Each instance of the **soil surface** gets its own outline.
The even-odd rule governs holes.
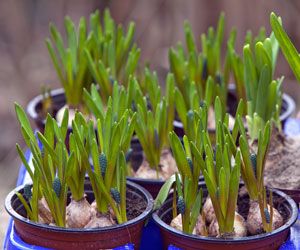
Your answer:
[[[144,212],[147,206],[147,203],[143,198],[136,194],[132,192],[127,192],[126,203],[127,215],[127,219],[130,220],[134,219],[135,218]]]
[[[177,171],[177,168],[175,160],[172,155],[171,151],[169,149],[163,150],[161,155],[158,174],[158,178],[162,180],[166,180]],[[134,174],[134,177],[148,179],[157,179],[157,173],[155,168],[151,168],[148,162],[144,156],[144,159],[141,165],[138,169]]]
[[[270,187],[276,188],[289,189],[300,189],[300,137],[288,138],[281,134],[277,130],[272,134],[268,156],[266,161],[265,172],[265,184]]]

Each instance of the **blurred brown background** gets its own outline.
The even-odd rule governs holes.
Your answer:
[[[168,66],[167,56],[169,47],[176,44],[179,40],[183,41],[183,21],[187,19],[191,24],[197,39],[210,25],[215,26],[220,12],[224,10],[226,18],[225,40],[233,25],[237,28],[238,33],[237,40],[237,47],[240,52],[246,31],[250,28],[255,35],[261,26],[266,26],[267,31],[270,31],[269,20],[270,11],[274,11],[283,18],[284,25],[295,44],[300,46],[300,1],[294,0],[253,0],[249,1],[235,0],[124,0],[91,0],[87,1],[81,0],[0,0],[0,152],[0,244],[2,245],[3,236],[7,226],[8,217],[3,209],[4,198],[10,189],[14,187],[20,162],[16,156],[15,143],[21,141],[19,130],[15,119],[13,102],[16,101],[24,106],[32,97],[40,93],[41,86],[45,84],[54,88],[59,86],[56,76],[49,59],[44,40],[48,35],[48,25],[50,21],[54,22],[63,33],[63,20],[65,15],[69,15],[77,24],[80,16],[87,16],[96,9],[102,10],[106,7],[110,8],[112,15],[117,22],[127,23],[131,20],[136,21],[136,40],[142,51],[142,60],[151,61],[151,67],[157,71],[161,77],[166,73]],[[278,75],[286,75],[284,86],[285,91],[289,93],[298,101],[297,95],[300,91],[300,87],[294,82],[293,77],[284,58],[280,54],[277,69]]]

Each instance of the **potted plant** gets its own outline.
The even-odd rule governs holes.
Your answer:
[[[142,84],[134,77],[130,77],[127,88],[114,83],[111,100],[112,100],[113,113],[117,118],[127,109],[136,111],[136,115],[131,117],[135,125],[131,127],[130,132],[127,133],[129,139],[135,131],[135,135],[131,139],[131,148],[126,148],[125,152],[127,152],[126,157],[129,166],[127,174],[129,180],[139,184],[144,187],[155,197],[165,180],[173,174],[176,169],[176,165],[168,146],[167,133],[173,129],[174,109],[174,79],[172,74],[169,74],[166,79],[166,96],[162,97],[160,87],[155,73],[151,73],[146,67],[143,82],[147,94],[145,97],[141,88]],[[103,117],[105,111],[105,101],[102,99],[95,86],[92,86],[90,93],[84,90],[84,99],[90,112],[97,118]],[[129,112],[129,116],[134,112]]]
[[[176,133],[183,136],[184,130],[186,133],[186,115],[187,111],[195,109],[200,105],[201,101],[205,101],[208,107],[209,113],[208,126],[211,132],[214,133],[214,118],[212,105],[215,97],[219,96],[223,103],[229,110],[230,114],[234,114],[237,103],[237,98],[228,90],[230,78],[230,73],[232,70],[231,61],[229,55],[229,51],[227,49],[223,67],[221,60],[221,48],[223,43],[224,23],[225,18],[223,12],[220,16],[217,28],[210,27],[207,34],[201,34],[202,51],[198,52],[197,46],[189,23],[185,21],[184,28],[186,45],[186,49],[179,43],[176,48],[169,49],[169,56],[170,70],[174,73],[176,86],[175,94],[176,104],[177,118],[174,123]],[[236,32],[232,29],[227,44],[233,44]]]
[[[165,247],[172,245],[182,249],[214,249],[219,248],[238,249],[242,247],[246,249],[278,249],[288,236],[289,228],[297,219],[297,207],[294,201],[280,191],[271,190],[269,196],[263,185],[263,168],[270,135],[270,123],[267,123],[265,130],[260,133],[258,145],[256,171],[257,177],[252,177],[255,175],[250,158],[250,154],[244,126],[240,116],[236,121],[233,131],[228,130],[228,121],[222,122],[218,109],[215,109],[216,117],[218,124],[216,131],[216,145],[212,144],[207,130],[203,130],[199,121],[195,140],[184,137],[184,146],[174,132],[170,133],[170,141],[174,156],[177,162],[179,173],[176,177],[168,180],[156,199],[156,208],[160,208],[153,215],[154,220],[159,226],[161,230]],[[254,223],[253,213],[249,199],[253,194],[254,189],[259,198],[259,207],[255,214],[259,222]],[[284,217],[285,224],[280,224],[278,228],[274,230],[275,214],[273,206],[279,208],[280,215]],[[249,194],[246,194],[240,186],[240,172],[245,182]],[[250,235],[249,224],[253,223],[256,230],[254,235]],[[205,183],[198,183],[200,171],[204,176]],[[201,186],[203,190],[204,205],[201,199]],[[169,190],[173,185],[173,192],[168,196]],[[240,141],[239,146],[235,145],[236,140]],[[270,205],[266,205],[268,200]]]
[[[78,249],[112,248],[130,243],[138,248],[140,241],[142,227],[153,206],[153,201],[149,193],[139,186],[130,182],[126,182],[126,160],[123,152],[124,144],[129,145],[131,139],[126,139],[126,132],[131,123],[127,112],[118,119],[114,120],[112,114],[112,104],[109,100],[108,109],[103,119],[97,119],[97,136],[95,130],[93,121],[86,121],[83,115],[77,112],[72,123],[73,131],[70,135],[70,146],[68,151],[64,143],[68,127],[68,112],[66,108],[61,126],[48,115],[46,121],[44,134],[37,132],[37,136],[42,145],[37,140],[24,111],[20,106],[16,104],[16,111],[23,136],[32,153],[32,160],[33,166],[27,163],[21,149],[17,146],[18,151],[23,162],[32,179],[33,183],[18,187],[7,196],[6,203],[6,210],[14,219],[15,230],[26,243],[50,248],[61,249],[71,248]],[[87,172],[89,179],[84,177]]]
[[[60,120],[62,119],[63,112],[67,105],[70,109],[70,125],[76,109],[86,114],[85,104],[82,99],[83,89],[89,89],[92,82],[98,83],[98,90],[101,94],[102,98],[107,101],[112,92],[112,82],[116,81],[126,86],[130,74],[134,74],[140,54],[140,50],[133,43],[133,39],[135,27],[134,22],[130,23],[126,32],[121,25],[117,26],[110,15],[109,10],[105,10],[103,14],[103,24],[101,24],[99,10],[90,15],[89,29],[86,21],[84,17],[81,18],[77,29],[69,17],[65,17],[65,24],[67,40],[66,46],[63,41],[62,36],[54,25],[50,23],[50,28],[51,40],[46,38],[46,44],[55,69],[63,89],[55,90],[48,92],[33,99],[28,105],[27,110],[29,114],[37,123],[39,129],[43,131],[45,116],[48,111],[52,111],[52,115]],[[51,106],[49,106],[49,98]]]
[[[286,136],[280,131],[272,135],[270,147],[270,152],[266,162],[265,177],[266,175],[265,181],[266,185],[275,188],[277,188],[287,193],[298,202],[300,201],[300,197],[299,174],[297,161],[299,157],[297,157],[299,145],[297,138],[290,138]],[[272,28],[274,34],[285,57],[289,63],[297,79],[299,80],[297,71],[299,68],[297,65],[298,61],[298,53],[282,26],[280,18],[273,13],[270,16],[270,21]]]
[[[268,120],[272,121],[273,128],[271,138],[269,153],[266,160],[265,177],[265,184],[270,187],[279,189],[289,194],[297,201],[299,201],[299,179],[296,162],[298,149],[298,144],[297,140],[285,137],[281,129],[282,125],[280,111],[284,101],[282,98],[281,88],[283,77],[281,79],[273,80],[274,70],[279,41],[282,43],[280,39],[283,29],[276,16],[271,15],[271,24],[275,32],[268,38],[252,44],[245,45],[243,58],[244,66],[245,89],[247,94],[248,107],[247,112],[247,125],[250,138],[254,147],[258,138],[258,133],[261,128],[261,131]],[[259,54],[265,54],[266,56],[259,57]],[[264,66],[257,67],[260,62]],[[279,37],[278,42],[276,41],[277,36]],[[264,57],[264,61],[259,59]]]
[[[171,151],[168,145],[167,139],[167,135],[170,129],[167,125],[167,113],[166,100],[164,99],[160,102],[157,105],[154,112],[147,110],[146,98],[142,102],[138,103],[137,120],[135,131],[136,131],[136,135],[141,145],[143,152],[143,161],[135,172],[132,173],[132,177],[129,177],[129,179],[147,188],[155,198],[164,181],[170,177],[177,170],[176,164]]]
[[[258,85],[261,78],[262,80],[261,74],[263,70],[263,64],[267,64],[268,69],[265,70],[270,71],[271,78],[269,82],[265,83],[266,85],[273,85],[271,90],[272,94],[264,92],[272,99],[272,95],[278,97],[272,102],[276,101],[279,106],[278,120],[283,127],[287,118],[291,116],[295,109],[295,104],[292,98],[286,94],[279,92],[283,79],[284,78],[278,79],[276,85],[274,82],[271,84],[271,80],[273,79],[276,66],[277,57],[279,46],[277,41],[273,33],[268,37],[266,37],[266,33],[264,28],[261,28],[258,36],[253,38],[252,33],[248,30],[245,40],[243,52],[243,56],[238,55],[235,51],[234,46],[234,42],[228,44],[229,55],[232,67],[232,70],[236,86],[238,98],[252,102],[251,106],[246,109],[245,106],[245,113],[255,113],[257,108],[256,95],[262,95],[261,90],[265,89],[262,84]],[[273,114],[274,110],[261,110],[266,114],[260,114],[263,116],[269,116],[269,119]],[[273,109],[275,107],[269,101],[269,108]],[[267,102],[267,98],[262,98],[259,100]],[[260,85],[263,89],[257,90]],[[268,108],[264,105],[265,109]],[[276,89],[275,84],[277,87],[277,92]],[[262,103],[258,105],[262,106]]]

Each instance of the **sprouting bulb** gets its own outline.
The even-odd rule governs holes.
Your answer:
[[[222,81],[222,77],[221,77],[220,73],[217,73],[215,77],[215,80],[218,85],[221,85]]]
[[[266,221],[269,225],[270,221],[270,214],[267,208],[265,208],[264,211]]]
[[[104,176],[106,171],[107,165],[107,160],[106,155],[102,152],[99,156],[99,161],[100,165],[101,175]]]
[[[187,159],[191,172],[193,172],[193,163],[191,158],[189,157],[187,157]]]
[[[30,200],[32,197],[31,185],[27,184],[24,186],[24,195],[27,200]]]
[[[58,177],[54,177],[56,178],[53,180],[52,186],[55,193],[57,197],[59,197],[61,192],[61,182],[59,178]]]
[[[120,194],[118,190],[116,189],[118,188],[111,188],[110,192],[112,197],[118,205],[119,203],[120,205],[121,199]]]
[[[255,177],[256,177],[257,162],[257,155],[255,153],[251,153],[250,156],[251,163],[252,167]]]
[[[193,110],[189,110],[187,114],[187,115],[189,119],[193,119],[194,115],[194,114]]]
[[[206,102],[203,100],[200,101],[200,106],[201,108],[205,108],[206,106]]]
[[[177,206],[178,210],[180,214],[184,214],[185,210],[185,204],[184,200],[182,196],[180,196],[178,197]]]

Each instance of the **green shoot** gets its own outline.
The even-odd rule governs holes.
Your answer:
[[[238,148],[233,154],[230,148],[234,144],[235,128],[232,133],[231,133],[228,127],[228,119],[225,118],[223,123],[222,112],[225,112],[220,109],[220,101],[217,96],[215,104],[216,136],[215,150],[213,149],[212,144],[209,138],[207,130],[201,130],[200,132],[203,136],[198,136],[196,141],[191,142],[191,146],[194,162],[194,166],[197,162],[204,176],[209,195],[212,201],[219,227],[219,231],[221,236],[231,235],[234,231],[233,225],[234,221],[239,185],[241,162],[241,154]],[[238,112],[241,112],[242,108],[239,104]],[[199,121],[199,130],[201,129]],[[205,160],[203,157],[205,154]]]
[[[135,25],[132,21],[128,27],[127,32],[125,32],[121,24],[117,26],[112,18],[108,9],[106,9],[103,16],[103,25],[101,25],[99,12],[97,11],[90,16],[91,30],[91,42],[92,46],[91,49],[85,49],[85,56],[88,62],[88,66],[95,81],[99,86],[101,95],[103,100],[107,101],[109,96],[111,96],[113,88],[111,82],[116,81],[126,87],[128,84],[130,76],[135,74],[135,73],[140,55],[140,50],[133,42],[135,29]]]
[[[272,12],[270,16],[270,21],[272,28],[273,31],[282,51],[292,70],[298,82],[300,83],[300,70],[299,72],[300,66],[300,61],[299,54],[297,50],[293,44],[282,26],[281,22],[281,18],[276,16],[276,14]]]
[[[183,145],[175,133],[171,132],[169,137],[171,148],[179,170],[179,174],[170,178],[162,188],[155,202],[156,209],[164,202],[171,187],[174,186],[173,205],[173,215],[176,216],[177,212],[182,213],[182,217],[183,231],[191,234],[194,228],[195,219],[201,215],[201,204],[198,203],[200,199],[201,195],[198,189],[198,181],[201,173],[203,173],[209,194],[212,200],[214,208],[220,228],[220,233],[224,236],[233,233],[233,225],[239,185],[241,158],[240,150],[236,148],[235,143],[238,133],[238,127],[235,125],[231,133],[228,127],[228,116],[222,109],[221,100],[217,97],[215,101],[216,139],[215,154],[213,148],[213,143],[209,136],[207,128],[207,109],[205,105],[194,110],[193,117],[190,123],[190,137],[183,136]],[[242,114],[243,110],[243,102],[240,102],[237,111],[237,115]],[[234,162],[231,161],[234,156]],[[231,150],[232,146],[234,150]]]
[[[135,114],[131,118],[127,109],[120,117],[114,117],[112,112],[113,108],[113,100],[109,98],[106,112],[103,114],[102,118],[97,118],[97,132],[95,132],[94,125],[92,121],[87,122],[83,119],[74,121],[73,126],[75,129],[74,133],[77,146],[79,151],[81,152],[82,166],[87,170],[95,196],[98,211],[102,213],[107,213],[110,206],[112,208],[119,224],[127,221],[126,212],[126,163],[125,156],[123,152],[127,152],[130,144],[130,140],[133,132],[135,121]],[[89,164],[89,155],[91,156],[93,164],[93,169]],[[78,134],[76,131],[82,131]]]
[[[21,193],[17,192],[16,193],[17,196],[22,203],[26,211],[28,217],[31,221],[38,222],[38,208],[39,188],[39,178],[38,171],[34,173],[33,185],[25,184],[24,189],[24,191],[23,196]]]
[[[259,130],[263,128],[267,121],[274,121],[277,127],[281,128],[279,118],[279,114],[281,106],[281,85],[283,78],[276,80],[272,80],[275,68],[274,67],[277,55],[277,49],[275,52],[272,48],[278,48],[276,39],[272,39],[272,34],[271,38],[267,38],[262,42],[257,42],[255,45],[255,56],[253,53],[249,45],[244,45],[244,78],[247,101],[247,120],[250,136],[252,140],[257,139]]]
[[[155,111],[148,110],[147,105],[147,101],[145,97],[138,103],[137,110],[137,119],[135,131],[138,138],[140,142],[144,152],[149,165],[157,170],[157,176],[159,169],[159,164],[162,151],[167,145],[168,134],[167,109],[167,105],[165,99],[158,103],[156,107],[153,107]]]
[[[193,160],[191,155],[190,144],[186,136],[184,136],[184,146],[178,137],[174,132],[170,132],[169,137],[171,148],[178,167],[179,173],[175,175],[175,179],[174,183],[176,192],[174,191],[173,195],[175,195],[179,198],[174,198],[173,206],[173,211],[174,216],[180,213],[182,217],[183,232],[191,234],[192,233],[201,210],[202,202],[202,189],[199,190],[198,186],[198,182],[200,175],[200,170],[199,163]],[[156,206],[164,200],[163,193],[160,192],[156,200]],[[168,181],[166,183],[170,184]],[[165,184],[162,189],[164,188]]]
[[[279,117],[281,106],[281,85],[284,78],[273,80],[273,79],[278,51],[278,44],[273,33],[271,34],[269,38],[265,38],[265,33],[263,29],[259,36],[252,40],[252,36],[248,32],[245,41],[245,45],[243,51],[243,58],[239,57],[233,49],[233,44],[229,45],[231,53],[231,59],[234,71],[235,80],[237,85],[237,89],[238,95],[247,101],[246,117],[247,119],[249,133],[252,141],[257,139],[259,130],[263,128],[267,121],[271,120],[280,131],[281,127]]]
[[[50,31],[51,39],[47,38],[46,41],[47,48],[58,77],[65,91],[66,99],[68,105],[77,107],[81,104],[82,92],[84,87],[88,88],[92,81],[92,77],[88,71],[88,67],[86,58],[84,54],[85,49],[89,50],[91,46],[91,36],[87,36],[87,27],[85,18],[81,17],[77,30],[70,17],[65,17],[65,26],[67,39],[67,43],[65,46],[64,44],[62,36],[54,25],[50,23]]]
[[[127,109],[130,114],[134,113],[131,110],[134,97],[135,98],[139,95],[142,99],[142,94],[138,88],[137,81],[132,78],[126,91],[123,85],[118,85],[116,81],[113,85],[113,90],[111,98],[112,104],[112,109],[113,119],[118,120],[124,114]],[[103,100],[100,95],[95,85],[92,85],[90,92],[84,89],[84,102],[88,109],[90,113],[94,115],[96,119],[104,119],[105,113],[107,111],[107,107],[108,103]]]
[[[46,121],[44,135],[39,132],[37,134],[39,140],[42,144],[42,148],[40,147],[26,115],[22,107],[15,103],[16,114],[21,127],[21,131],[27,145],[30,149],[33,156],[32,160],[33,164],[33,170],[26,162],[24,155],[18,144],[17,145],[17,150],[23,163],[27,170],[33,182],[32,200],[29,200],[32,211],[25,209],[29,212],[28,216],[36,220],[36,207],[37,199],[44,197],[48,205],[55,223],[57,226],[64,227],[65,223],[67,191],[67,185],[66,183],[67,177],[70,173],[70,167],[74,157],[72,153],[69,155],[64,142],[66,137],[68,121],[68,111],[65,111],[64,117],[61,126],[59,127],[55,120],[48,115]],[[24,198],[20,200],[24,202]],[[25,202],[23,204],[26,209]]]
[[[227,99],[227,87],[229,79],[231,67],[229,52],[226,52],[225,61],[222,69],[221,56],[221,49],[223,41],[224,25],[224,14],[221,13],[217,29],[215,30],[211,27],[209,28],[208,33],[201,36],[202,47],[202,51],[198,52],[194,37],[189,23],[185,22],[184,26],[186,41],[186,48],[185,50],[181,44],[178,44],[177,49],[171,48],[169,52],[169,59],[171,72],[174,74],[176,86],[175,98],[176,100],[176,109],[179,117],[183,124],[184,129],[186,133],[188,132],[186,114],[190,110],[197,109],[201,102],[204,100],[209,108],[217,95],[221,99],[224,106],[226,105]],[[233,41],[236,33],[232,31],[228,42]]]
[[[144,79],[139,81],[135,86],[135,103],[143,102],[140,89],[141,89],[145,97],[146,97],[148,109],[153,110],[159,105],[163,98],[166,100],[167,110],[167,131],[171,131],[173,128],[173,124],[175,113],[175,90],[174,92],[175,80],[173,73],[168,73],[165,82],[165,95],[163,96],[156,72],[152,72],[146,67],[143,75]]]
[[[267,122],[264,128],[264,130],[260,130],[259,133],[256,152],[251,152],[250,147],[248,143],[244,128],[240,117],[237,117],[237,123],[239,124],[240,128],[241,135],[239,139],[239,143],[243,161],[242,168],[241,167],[242,176],[249,194],[251,200],[259,202],[264,231],[268,232],[272,231],[272,224],[268,218],[268,213],[264,210],[268,210],[267,204],[266,191],[264,185],[264,171],[267,154],[270,141],[271,128],[270,121]],[[271,209],[270,213],[272,214],[272,194],[270,191],[270,205]]]

